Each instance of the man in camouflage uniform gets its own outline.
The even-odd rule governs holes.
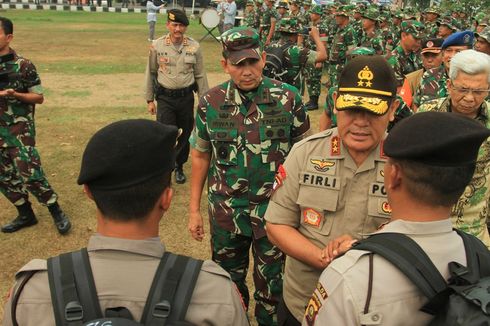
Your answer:
[[[393,48],[397,46],[399,44],[401,35],[402,14],[400,10],[396,10],[392,15],[392,20],[393,40]]]
[[[487,55],[473,50],[465,50],[455,55],[452,61],[449,74],[448,87],[448,96],[430,101],[420,106],[419,112],[430,111],[453,112],[478,121],[490,129],[490,102],[484,100],[489,94],[490,63]],[[486,224],[490,199],[490,140],[486,140],[480,148],[475,171],[471,181],[457,203],[453,208],[451,215],[453,226],[477,237],[490,248],[490,239]]]
[[[305,14],[301,12],[301,1],[299,0],[293,0],[288,3],[290,3],[289,8],[289,17],[294,18],[295,18],[298,24],[298,28],[300,31],[305,27],[307,26],[307,21],[306,16]]]
[[[277,325],[276,306],[282,294],[282,273],[284,257],[281,251],[270,243],[266,236],[263,217],[272,191],[275,173],[283,162],[292,145],[309,134],[309,118],[302,104],[300,95],[294,87],[262,76],[266,53],[261,51],[259,36],[253,29],[239,27],[222,34],[223,52],[222,67],[231,76],[230,80],[212,89],[200,99],[196,115],[196,122],[191,139],[192,147],[192,170],[189,229],[195,239],[201,241],[204,235],[200,204],[202,191],[207,177],[212,254],[212,259],[228,271],[238,287],[247,306],[250,300],[245,280],[248,271],[250,245],[254,256],[255,314],[259,325]]]
[[[260,28],[260,25],[262,21],[263,11],[264,13],[264,7],[263,0],[254,0],[255,4],[255,16],[257,26],[256,28],[259,32]]]
[[[271,0],[265,0],[265,4],[266,6],[262,13],[259,30],[259,33],[261,37],[262,42],[265,46],[269,45],[272,39],[275,29],[275,27],[278,17],[277,11],[274,7],[274,2]]]
[[[259,27],[259,23],[257,20],[257,16],[254,7],[254,3],[252,0],[248,0],[250,1],[247,1],[246,6],[244,13],[244,18],[242,22],[243,26],[244,26],[257,29]]]
[[[476,41],[475,46],[475,50],[485,53],[490,56],[490,27],[487,27],[484,29],[479,33],[475,33]]]
[[[385,47],[385,51],[383,52],[388,52],[393,50],[395,47],[395,41],[396,37],[394,35],[394,27],[390,25],[390,14],[386,12],[384,12],[380,14],[379,19],[379,26]]]
[[[434,6],[425,10],[425,19],[424,23],[426,27],[426,33],[428,38],[436,38],[439,33],[439,28],[437,24],[437,19],[439,18],[440,14],[440,8]]]
[[[358,37],[359,39],[362,34],[362,29],[363,24],[362,23],[362,15],[365,9],[365,5],[357,5],[353,12],[353,20],[351,24],[357,37]]]
[[[298,24],[295,18],[286,17],[279,22],[279,28],[277,33],[280,37],[279,41],[272,44],[264,49],[267,55],[266,65],[264,69],[263,74],[273,79],[287,83],[297,88],[302,94],[303,76],[303,72],[309,67],[314,67],[317,63],[321,63],[327,58],[325,49],[320,38],[319,32],[317,28],[312,28],[310,32],[306,36],[311,35],[312,42],[314,45],[314,50],[310,47],[304,47],[298,46]],[[275,58],[282,58],[281,62],[277,62]],[[274,65],[281,65],[276,67]]]
[[[273,44],[276,42],[280,39],[280,35],[279,31],[281,20],[289,16],[288,11],[288,3],[284,1],[280,1],[276,7],[277,12],[277,16],[276,21],[274,33],[272,39],[275,42],[271,43]]]
[[[386,58],[388,62],[394,69],[398,84],[399,87],[402,87],[406,74],[417,70],[422,67],[422,63],[420,57],[417,53],[421,46],[421,39],[425,37],[423,24],[414,20],[401,22],[401,37],[400,44],[391,52],[387,54]]]
[[[323,69],[323,62],[318,62],[313,65],[308,65],[305,67],[306,83],[309,97],[309,101],[306,105],[306,109],[310,111],[318,109],[318,101],[321,91],[321,80]],[[322,7],[316,4],[311,10],[310,15],[310,26],[316,28],[319,32],[320,40],[326,49],[327,37],[328,33],[327,26],[322,20]],[[318,50],[314,39],[308,37],[305,42],[306,47],[312,50]]]
[[[362,35],[358,46],[364,47],[371,48],[375,50],[376,54],[381,55],[385,54],[385,46],[384,41],[379,29],[377,27],[379,16],[379,12],[377,8],[371,7],[366,10],[362,15],[362,27],[363,25]]]
[[[34,113],[35,105],[43,102],[44,98],[40,79],[35,67],[31,61],[20,56],[9,46],[13,38],[13,24],[8,18],[0,17],[0,156],[0,192],[18,209],[18,216],[11,222],[2,226],[1,231],[7,233],[14,232],[22,228],[37,224],[37,220],[28,198],[28,190],[42,205],[47,206],[59,233],[64,234],[70,230],[71,223],[61,209],[58,203],[58,197],[48,182],[42,168],[39,154],[35,146],[35,132]]]
[[[434,99],[438,99],[447,96],[447,89],[446,87],[449,69],[451,60],[457,53],[467,49],[471,49],[474,37],[473,33],[469,31],[455,33],[443,41],[442,48],[443,63],[440,67],[429,69],[424,72],[414,96],[413,105],[414,109],[427,102]]]
[[[445,39],[458,30],[458,29],[456,25],[456,21],[450,16],[443,16],[437,23],[439,27],[438,33],[438,37]]]
[[[333,86],[337,84],[338,77],[343,69],[346,59],[346,54],[348,50],[352,50],[358,44],[358,40],[352,27],[349,22],[349,14],[347,6],[343,6],[338,9],[335,14],[335,19],[337,27],[335,34],[331,33],[332,37],[328,54],[329,65],[328,70],[330,86]]]

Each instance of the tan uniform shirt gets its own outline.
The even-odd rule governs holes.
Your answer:
[[[148,63],[146,68],[145,79],[146,84],[145,89],[146,100],[150,101],[154,99],[153,79],[157,73],[157,80],[159,84],[168,89],[181,89],[190,86],[196,82],[198,87],[199,97],[208,91],[208,83],[206,74],[204,68],[202,54],[199,43],[190,37],[185,36],[182,44],[174,46],[168,34],[154,41],[150,47]]]
[[[355,238],[359,238],[364,234],[375,231],[379,225],[388,221],[390,211],[384,190],[382,173],[385,161],[380,146],[373,150],[361,166],[357,167],[344,146],[335,128],[314,135],[298,143],[293,147],[284,164],[286,176],[281,185],[272,196],[265,216],[266,222],[292,226],[319,248],[324,248],[330,240],[344,234],[349,234]],[[298,260],[288,256],[286,260],[283,293],[284,300],[291,313],[301,322],[307,303],[322,271],[314,268]]]
[[[165,249],[158,238],[142,240],[132,240],[113,238],[96,235],[91,237],[87,248],[102,311],[111,307],[126,307],[132,314],[136,321],[140,320],[154,275]],[[205,260],[197,281],[186,316],[186,320],[196,325],[209,325],[210,320],[216,325],[249,325],[240,297],[227,272],[213,262]],[[55,326],[47,273],[47,265],[45,260],[35,259],[23,267],[16,275],[15,292],[24,275],[23,271],[40,270],[27,283],[21,294],[17,307],[16,319],[21,326]],[[3,326],[12,325],[10,298],[5,307]]]
[[[363,312],[367,295],[369,271],[369,261],[367,251],[351,250],[341,257],[333,261],[322,274],[309,304],[303,325],[395,325],[400,326],[425,325],[431,320],[432,316],[418,310],[426,303],[427,299],[409,279],[392,264],[378,255],[374,255],[373,266],[373,287],[369,311],[366,315]],[[430,222],[411,222],[399,220],[393,221],[383,227],[378,233],[389,232],[402,233],[412,238],[424,250],[445,279],[449,278],[448,262],[455,261],[466,266],[466,258],[463,241],[452,229],[450,218],[442,221]]]
[[[406,78],[409,84],[412,96],[414,96],[417,89],[419,85],[421,80],[424,73],[424,69],[420,69],[406,75]]]

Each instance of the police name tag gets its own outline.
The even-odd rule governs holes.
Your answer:
[[[340,178],[335,176],[325,175],[308,172],[300,172],[300,178],[299,183],[303,185],[325,188],[340,190]]]
[[[382,197],[386,197],[387,195],[384,184],[379,182],[377,183],[371,183],[369,189],[369,195],[377,196]]]

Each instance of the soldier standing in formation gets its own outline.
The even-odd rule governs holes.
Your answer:
[[[245,281],[249,264],[249,252],[252,247],[254,266],[253,276],[255,287],[254,297],[256,302],[255,315],[259,325],[277,325],[276,309],[282,294],[282,274],[284,258],[283,253],[266,238],[264,215],[272,192],[275,174],[287,156],[292,145],[308,135],[310,127],[309,119],[296,88],[262,76],[265,60],[257,31],[244,27],[232,29],[222,35],[223,57],[221,63],[224,70],[232,79],[213,88],[200,99],[196,115],[196,122],[192,137],[192,172],[189,219],[189,230],[194,239],[200,241],[204,238],[203,220],[200,210],[201,195],[207,178],[211,237],[212,259],[229,272],[241,293],[246,307],[249,303],[249,292]]]
[[[174,125],[182,129],[182,134],[179,138],[177,146],[177,155],[175,173],[175,181],[180,184],[185,183],[186,179],[183,169],[184,163],[188,160],[189,152],[189,138],[194,122],[194,90],[201,96],[208,90],[208,83],[204,67],[201,49],[198,42],[185,35],[189,22],[184,11],[177,9],[167,10],[168,18],[166,25],[169,33],[153,42],[149,54],[145,77],[146,98],[148,110],[153,116],[156,112],[156,120],[164,124]],[[155,99],[158,105],[155,106]]]
[[[259,35],[261,36],[261,40],[264,46],[268,46],[271,42],[275,30],[275,26],[278,19],[278,14],[274,7],[274,0],[265,0],[265,7],[261,15],[260,25],[259,30]]]
[[[380,32],[379,25],[378,26],[379,18],[379,12],[377,8],[372,7],[365,11],[362,15],[362,35],[359,44],[361,47],[365,47],[374,49],[376,54],[383,55],[385,51],[385,46],[383,38]]]
[[[35,105],[43,102],[44,98],[40,78],[33,63],[17,54],[10,46],[13,36],[13,22],[7,18],[0,16],[0,158],[0,191],[17,209],[18,215],[14,220],[2,226],[1,231],[7,233],[15,232],[22,228],[34,225],[38,222],[28,197],[29,191],[43,206],[47,206],[59,233],[64,234],[70,230],[71,223],[61,209],[58,203],[58,196],[50,185],[41,166],[40,156],[35,146],[35,128],[34,115]]]

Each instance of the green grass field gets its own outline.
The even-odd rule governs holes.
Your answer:
[[[95,207],[84,195],[81,187],[76,184],[82,153],[86,143],[94,132],[113,121],[131,118],[153,118],[146,113],[146,104],[143,97],[143,78],[148,50],[146,14],[68,12],[17,10],[10,10],[0,14],[14,20],[14,40],[11,45],[17,52],[32,60],[36,65],[45,89],[45,103],[36,108],[37,146],[41,154],[43,166],[50,182],[59,196],[61,206],[71,218],[74,229],[66,236],[58,235],[47,209],[41,206],[31,197],[40,224],[12,234],[0,233],[0,260],[2,264],[0,271],[0,293],[5,297],[17,270],[32,258],[44,258],[85,246],[89,237],[95,230]],[[161,237],[169,250],[205,259],[210,257],[209,233],[201,244],[192,240],[187,231],[187,215],[189,183],[174,186],[175,195],[171,209],[161,222]],[[221,46],[210,37],[201,42],[210,87],[226,79],[219,64]],[[17,215],[16,211],[2,195],[0,201],[0,223],[4,224]],[[207,33],[195,19],[189,27],[188,33],[197,40]],[[160,14],[157,29],[157,36],[165,33],[164,16]],[[318,112],[314,112],[312,125],[316,128]],[[202,202],[202,212],[206,214],[206,203]],[[3,314],[3,304],[0,308],[0,318]],[[190,163],[185,168],[189,174]]]

